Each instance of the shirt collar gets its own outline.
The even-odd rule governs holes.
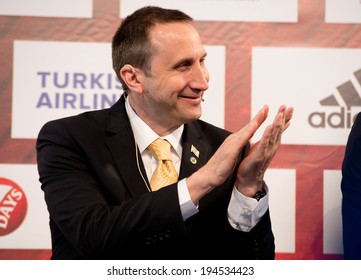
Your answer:
[[[182,151],[181,140],[182,132],[183,134],[184,124],[177,129],[171,133],[163,137],[161,137],[154,132],[135,112],[129,103],[128,97],[126,98],[125,107],[126,107],[126,111],[128,115],[135,139],[141,154],[148,147],[150,143],[151,143],[158,138],[166,139],[172,146],[175,151],[179,157],[181,157]]]

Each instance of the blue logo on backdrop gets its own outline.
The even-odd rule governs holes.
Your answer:
[[[121,84],[115,74],[109,73],[93,73],[67,72],[63,73],[57,72],[47,72],[37,72],[41,88],[42,89],[35,108],[41,109],[45,108],[50,109],[80,109],[93,110],[106,108],[112,106],[119,98],[123,92]]]

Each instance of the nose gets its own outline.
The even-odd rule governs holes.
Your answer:
[[[209,78],[209,74],[208,70],[204,64],[200,64],[198,65],[194,65],[192,72],[190,84],[189,84],[192,89],[198,91],[204,91],[208,89],[209,85],[208,86]]]

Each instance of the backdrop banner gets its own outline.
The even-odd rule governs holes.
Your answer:
[[[0,0],[0,253],[0,260],[48,260],[51,255],[51,243],[48,214],[37,172],[35,142],[40,129],[47,121],[88,111],[108,108],[118,100],[123,90],[111,66],[111,40],[122,19],[140,6],[151,5],[180,9],[192,16],[207,51],[206,65],[210,74],[209,88],[204,97],[202,119],[234,133],[246,124],[265,103],[270,107],[270,121],[281,104],[295,107],[293,121],[283,137],[282,144],[265,175],[270,191],[270,210],[275,238],[277,260],[343,260],[341,205],[341,167],[347,139],[355,117],[361,110],[361,0],[355,0],[156,0],[14,0],[10,1]],[[250,141],[254,144],[261,136],[266,122]],[[107,276],[108,265],[98,272],[97,276]],[[193,270],[207,272],[206,263]],[[257,276],[266,271],[257,267]]]

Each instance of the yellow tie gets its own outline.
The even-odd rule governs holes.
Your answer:
[[[157,139],[150,144],[147,149],[149,149],[153,155],[158,161],[158,164],[151,178],[150,183],[152,190],[155,191],[163,187],[171,184],[177,182],[178,178],[178,175],[173,163],[171,156],[171,147],[170,143],[166,140],[162,139]]]

